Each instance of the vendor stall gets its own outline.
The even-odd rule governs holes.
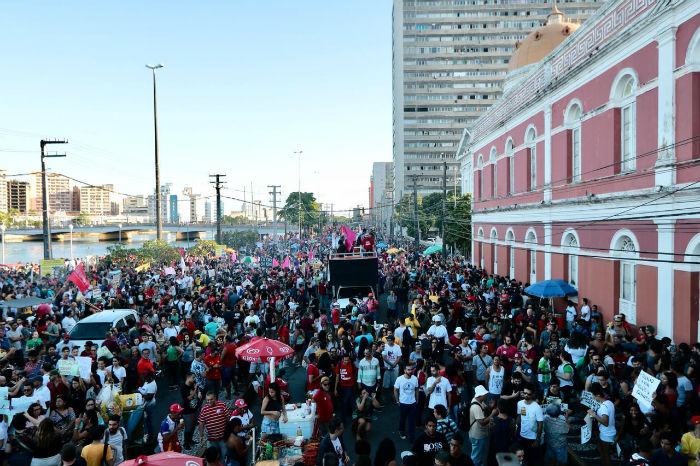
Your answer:
[[[254,464],[258,466],[281,466],[292,465],[299,460],[309,465],[315,465],[316,455],[319,443],[318,439],[312,438],[316,416],[316,404],[309,401],[308,404],[289,404],[285,406],[287,413],[287,422],[280,422],[280,434],[273,434],[260,439],[255,450]]]

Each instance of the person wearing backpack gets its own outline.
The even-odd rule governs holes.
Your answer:
[[[499,413],[498,408],[493,408],[487,416],[488,406],[484,403],[488,395],[488,390],[482,385],[478,385],[475,389],[475,395],[470,404],[469,417],[470,421],[468,428],[471,445],[471,458],[475,466],[486,466],[489,438],[489,426],[491,419]]]
[[[90,428],[89,435],[90,442],[92,443],[82,448],[81,457],[86,460],[87,466],[114,466],[114,457],[112,449],[108,444],[103,443],[103,441],[105,426],[96,425]]]
[[[124,460],[124,453],[126,449],[127,434],[125,429],[120,426],[121,417],[116,414],[110,414],[108,422],[108,427],[105,431],[103,441],[104,444],[109,445],[114,449],[115,464],[121,464]]]

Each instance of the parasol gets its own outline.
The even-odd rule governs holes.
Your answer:
[[[260,337],[251,339],[251,341],[239,347],[235,350],[235,354],[238,359],[250,362],[257,362],[259,358],[266,362],[270,362],[270,375],[271,381],[275,381],[274,368],[276,359],[281,359],[292,356],[295,353],[292,347],[279,341]]]
[[[198,466],[202,466],[204,462],[202,458],[175,452],[163,452],[148,456],[142,455],[135,459],[124,461],[118,466]]]
[[[562,280],[553,279],[551,280],[546,280],[538,282],[526,288],[525,287],[525,292],[530,295],[545,298],[574,296],[578,294],[577,289]]]
[[[389,249],[386,252],[390,254],[395,254],[400,251],[397,248],[393,247]]]
[[[247,256],[241,261],[244,263],[252,263],[253,261],[252,257],[251,256]]]
[[[423,251],[423,255],[427,255],[442,251],[442,244],[433,244],[427,248]]]

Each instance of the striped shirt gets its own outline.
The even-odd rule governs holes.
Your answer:
[[[206,403],[202,407],[198,417],[198,423],[204,423],[202,427],[206,427],[208,441],[215,441],[222,440],[224,435],[225,426],[231,415],[227,405],[221,401],[216,401],[213,406]]]

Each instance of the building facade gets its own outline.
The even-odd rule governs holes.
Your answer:
[[[541,25],[552,7],[552,3],[540,0],[529,2],[517,0],[394,0],[392,17],[393,93],[393,156],[396,199],[411,191],[414,176],[419,194],[441,191],[443,172],[442,161],[448,161],[448,187],[454,184],[454,177],[459,175],[455,152],[465,127],[471,125],[501,94],[501,87],[516,41],[523,39],[532,29]],[[601,5],[595,1],[575,1],[560,4],[564,14],[573,22],[581,22]]]
[[[112,215],[112,193],[114,189],[113,185],[109,184],[100,186],[84,186],[80,187],[80,196],[79,207],[80,211],[92,215]]]
[[[374,162],[372,171],[370,195],[370,211],[372,223],[375,227],[387,232],[391,221],[391,216],[393,208],[393,162]]]
[[[463,188],[472,193],[472,259],[493,274],[508,276],[525,283],[554,278],[564,279],[578,288],[580,298],[586,297],[599,307],[606,321],[622,312],[633,325],[654,325],[660,334],[681,342],[698,342],[700,251],[698,204],[700,197],[700,4],[694,0],[611,0],[541,61],[529,63],[525,59],[509,73],[504,96],[478,120],[460,142],[458,153],[465,179]],[[540,28],[524,41],[531,45],[548,33]]]
[[[0,170],[0,213],[8,213],[8,196],[6,170]]]
[[[72,210],[72,192],[70,188],[70,180],[66,177],[62,175],[53,173],[46,173],[47,187],[47,194],[50,212],[68,212]],[[32,209],[42,213],[43,207],[42,186],[43,186],[41,173],[33,173],[32,182],[32,195],[31,199]]]
[[[30,190],[30,183],[16,180],[9,180],[7,183],[7,204],[8,212],[12,212],[15,211],[24,214],[28,214],[29,210]]]

